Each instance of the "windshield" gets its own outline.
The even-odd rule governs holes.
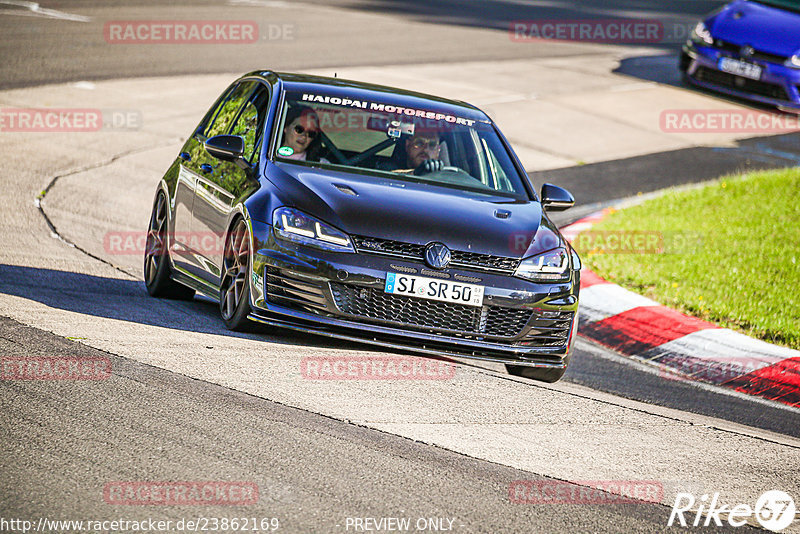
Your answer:
[[[323,166],[379,176],[386,175],[435,187],[445,187],[464,192],[529,199],[527,190],[503,143],[491,124],[456,114],[387,104],[377,99],[368,101],[362,98],[327,95],[323,92],[286,92],[280,125],[275,159]]]
[[[759,3],[775,7],[791,10],[796,12],[800,12],[800,0],[755,0]]]

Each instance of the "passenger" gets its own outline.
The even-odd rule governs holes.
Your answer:
[[[305,106],[294,106],[289,108],[286,114],[285,125],[283,132],[283,142],[279,154],[286,159],[330,163],[326,159],[320,157],[323,151],[321,140],[318,114],[312,108]],[[291,155],[282,153],[285,147],[291,148]]]

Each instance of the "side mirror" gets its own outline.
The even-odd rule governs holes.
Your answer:
[[[551,211],[563,211],[573,206],[575,202],[574,197],[567,190],[549,183],[545,183],[542,187],[540,196],[543,209]]]
[[[235,161],[242,158],[245,149],[243,137],[232,135],[218,135],[207,139],[204,144],[204,147],[209,154],[215,158],[224,161]]]

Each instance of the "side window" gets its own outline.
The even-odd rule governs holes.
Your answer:
[[[236,86],[236,84],[233,84],[227,88],[215,102],[213,106],[208,110],[203,119],[195,130],[194,135],[199,134],[205,134],[209,127],[213,122],[213,120]]]
[[[269,92],[264,85],[260,84],[245,104],[230,133],[233,135],[238,135],[243,137],[245,141],[245,149],[244,156],[247,161],[252,163],[254,157],[257,157],[261,143],[269,102]]]
[[[206,138],[227,133],[242,105],[258,82],[254,81],[248,81],[239,84],[231,92],[228,97],[218,108],[215,113],[215,117],[206,130],[205,134]]]

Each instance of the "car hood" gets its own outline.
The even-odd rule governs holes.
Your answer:
[[[723,40],[741,46],[749,45],[757,50],[773,54],[789,57],[796,53],[800,50],[800,13],[769,6],[755,2],[744,0],[739,0],[730,4],[717,14],[709,18],[706,23],[714,38]]]
[[[554,227],[543,215],[540,203],[535,201],[523,201],[478,195],[463,196],[457,191],[393,178],[314,169],[296,165],[277,163],[269,179],[284,193],[282,200],[285,204],[297,208],[339,228],[349,234],[421,244],[437,241],[445,244],[452,249],[509,257],[524,257],[534,236],[543,222],[561,239]],[[497,213],[508,214],[507,218],[498,218]]]

